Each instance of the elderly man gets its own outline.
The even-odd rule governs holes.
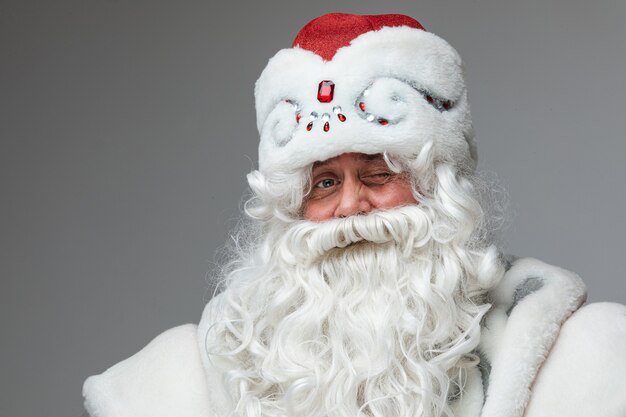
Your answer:
[[[491,244],[487,209],[479,199],[474,172],[476,156],[474,139],[460,57],[448,43],[423,29],[417,21],[402,15],[360,16],[333,14],[314,19],[299,32],[292,48],[281,50],[270,61],[256,84],[257,119],[260,134],[259,169],[247,176],[254,195],[245,208],[251,220],[236,234],[240,239],[233,261],[226,266],[219,292],[207,306],[198,327],[189,324],[165,332],[134,356],[85,381],[86,408],[93,417],[308,416],[440,416],[475,417],[626,416],[626,307],[614,304],[595,304],[579,309],[585,299],[585,289],[577,275],[535,260],[505,257]]]

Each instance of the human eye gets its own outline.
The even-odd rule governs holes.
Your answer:
[[[366,183],[376,185],[380,185],[384,184],[397,175],[389,170],[383,169],[379,170],[374,170],[367,172],[362,175],[362,181]]]
[[[371,174],[370,173],[370,177],[379,178],[387,178],[394,175],[394,173],[387,171],[383,171],[379,172],[375,172]]]
[[[315,185],[316,188],[327,189],[332,187],[336,184],[336,180],[331,178],[326,178],[317,182]]]

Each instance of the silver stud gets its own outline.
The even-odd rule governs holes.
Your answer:
[[[341,113],[342,110],[340,106],[335,106],[333,107],[333,111],[336,115],[337,114]]]
[[[318,113],[316,112],[311,112],[310,115],[310,119],[312,120],[316,120],[318,117]]]
[[[328,113],[324,113],[322,116],[322,120],[325,122],[328,122],[330,119],[330,115]]]
[[[373,114],[369,114],[369,112],[366,116],[366,120],[370,122],[373,122],[375,120],[375,116]]]

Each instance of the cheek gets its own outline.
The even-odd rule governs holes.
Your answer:
[[[397,181],[387,184],[377,192],[377,202],[376,207],[381,209],[390,208],[406,205],[417,204],[412,192],[410,185],[407,181],[403,180],[401,181]]]
[[[304,202],[303,209],[303,217],[305,220],[316,221],[321,221],[330,219],[333,217],[334,209],[334,205],[329,201],[322,199],[320,200],[309,200]]]

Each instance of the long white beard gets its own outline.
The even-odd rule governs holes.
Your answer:
[[[462,388],[464,370],[476,363],[472,352],[480,337],[480,320],[490,306],[483,301],[486,287],[501,273],[494,248],[468,248],[466,240],[456,238],[438,225],[434,213],[416,205],[319,223],[301,221],[272,229],[256,253],[257,258],[230,274],[227,289],[212,302],[212,325],[206,337],[210,360],[223,373],[238,416],[331,416],[335,417],[374,416],[432,416],[451,415],[447,399],[454,391]]]

